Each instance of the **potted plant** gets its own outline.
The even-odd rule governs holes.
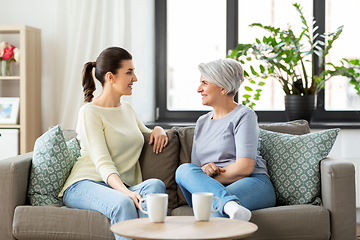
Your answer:
[[[256,83],[255,78],[265,79],[271,77],[275,78],[280,83],[285,94],[285,110],[289,120],[302,118],[310,121],[316,106],[316,94],[325,86],[325,82],[329,80],[332,76],[341,75],[350,78],[350,83],[354,84],[360,96],[360,63],[359,59],[351,60],[343,59],[340,66],[325,62],[325,58],[332,47],[335,40],[338,39],[343,30],[343,26],[338,27],[336,31],[319,35],[317,32],[318,28],[315,21],[312,29],[303,15],[302,7],[296,3],[293,5],[299,13],[302,24],[302,30],[300,35],[296,36],[290,26],[286,29],[282,29],[271,26],[264,26],[259,23],[253,23],[249,27],[259,27],[267,31],[271,35],[267,35],[260,39],[256,39],[255,43],[251,44],[239,44],[236,48],[229,50],[227,57],[235,59],[245,65],[251,61],[256,60],[260,61],[258,68],[260,70],[255,70],[255,65],[250,65],[250,72],[244,71],[244,75],[253,83]],[[319,66],[318,70],[314,70],[314,53],[319,57]],[[251,104],[250,94],[246,94],[244,103]],[[257,100],[260,92],[257,88],[253,100]],[[249,88],[246,90],[250,91],[253,89]],[[329,68],[325,69],[326,64]],[[263,85],[263,81],[259,81]]]

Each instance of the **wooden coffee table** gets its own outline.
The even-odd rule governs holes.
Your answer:
[[[160,240],[185,239],[191,239],[195,240],[202,239],[225,239],[242,238],[250,235],[255,232],[258,228],[254,223],[244,221],[225,218],[210,218],[211,221],[197,222],[193,216],[171,216],[166,218],[164,223],[153,223],[149,221],[149,218],[142,218],[129,220],[117,223],[110,227],[111,231],[121,236],[139,240],[156,239]]]

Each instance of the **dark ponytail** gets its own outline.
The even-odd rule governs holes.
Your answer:
[[[82,74],[82,83],[84,95],[84,102],[91,102],[94,96],[93,93],[96,89],[96,87],[92,72],[93,67],[95,67],[96,63],[94,62],[89,62],[84,65],[84,66]]]
[[[82,83],[84,95],[84,102],[91,102],[93,98],[93,93],[96,89],[96,87],[92,72],[92,69],[95,68],[95,76],[100,82],[102,86],[104,86],[105,80],[105,76],[107,72],[111,72],[115,75],[122,66],[122,60],[132,60],[132,55],[124,49],[119,47],[109,47],[101,52],[96,61],[97,62],[89,62],[84,65],[82,79]]]

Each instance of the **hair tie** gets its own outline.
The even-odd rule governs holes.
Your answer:
[[[92,67],[96,68],[94,67],[96,67],[96,62],[92,62]]]

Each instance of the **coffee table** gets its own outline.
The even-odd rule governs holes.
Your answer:
[[[195,240],[202,239],[225,239],[242,238],[250,235],[255,232],[258,228],[254,223],[244,221],[225,218],[210,218],[210,221],[197,222],[194,216],[171,216],[165,218],[165,223],[153,223],[149,221],[149,218],[142,218],[129,220],[117,223],[110,227],[111,231],[121,236],[141,240],[156,239],[161,240],[184,239],[191,239]]]

